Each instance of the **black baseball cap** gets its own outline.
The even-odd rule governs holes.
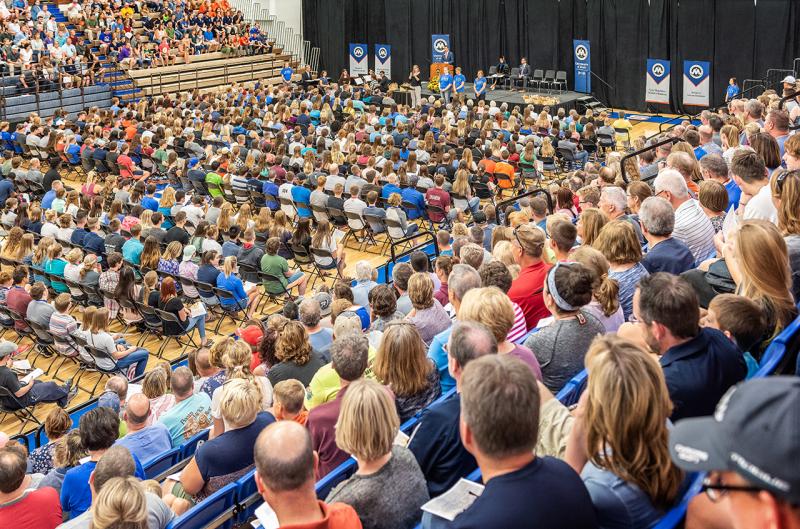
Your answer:
[[[673,462],[685,471],[733,471],[756,487],[770,492],[793,505],[800,505],[800,377],[775,376],[749,380],[731,388],[718,403],[713,416],[685,419],[676,423],[670,434],[669,444]]]

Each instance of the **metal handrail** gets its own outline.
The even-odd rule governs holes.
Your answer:
[[[688,118],[690,120],[694,117],[688,113],[683,113],[672,118],[659,124],[659,133],[662,133],[671,128],[678,125],[684,118]],[[664,130],[663,126],[669,124],[671,125]]]
[[[620,164],[621,172],[623,180],[626,184],[630,182],[627,176],[626,166],[625,162],[629,159],[637,156],[644,152],[655,149],[666,144],[672,144],[684,141],[679,138],[668,138],[666,139],[645,147],[626,155],[621,159]],[[646,178],[642,178],[641,181],[647,181],[655,178],[655,176]]]

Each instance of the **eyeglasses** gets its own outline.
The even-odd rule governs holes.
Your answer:
[[[799,171],[790,171],[785,169],[780,171],[776,177],[775,181],[776,185],[776,190],[779,195],[782,194],[782,190],[785,180],[790,176],[796,176],[800,175]]]
[[[727,485],[722,482],[721,477],[716,477],[716,481],[713,477],[709,477],[704,480],[701,491],[705,492],[709,499],[714,503],[719,502],[727,493],[734,491],[752,493],[759,492],[764,489],[752,486]]]

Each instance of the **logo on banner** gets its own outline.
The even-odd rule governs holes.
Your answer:
[[[651,72],[654,78],[659,78],[663,76],[665,72],[665,68],[663,64],[659,63],[655,63],[652,67]]]
[[[670,100],[670,86],[669,82],[670,72],[670,62],[662,59],[647,59],[645,101],[649,103],[653,103],[668,104]]]
[[[705,73],[705,72],[702,66],[698,64],[694,64],[690,69],[689,73],[691,78],[698,80],[702,79]]]
[[[575,49],[575,56],[580,60],[586,60],[589,55],[589,52],[585,45],[578,45]]]
[[[353,51],[353,55],[357,58],[359,58],[363,57],[364,53],[364,50],[360,47],[355,47]]]
[[[379,48],[378,52],[378,56],[380,59],[384,59],[388,56],[386,48]]]
[[[440,54],[444,53],[445,48],[447,48],[448,44],[446,40],[442,38],[439,38],[435,40],[433,44],[433,48],[436,52]]]
[[[684,105],[703,106],[708,106],[710,103],[709,91],[710,93],[710,79],[711,63],[706,61],[684,61],[683,101]]]

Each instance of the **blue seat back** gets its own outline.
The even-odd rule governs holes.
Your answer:
[[[143,464],[145,475],[147,479],[152,479],[170,468],[182,459],[179,458],[180,452],[180,448],[173,448],[148,461]]]
[[[778,368],[785,357],[787,352],[796,340],[800,331],[800,316],[793,321],[776,337],[772,341],[763,355],[759,363],[759,367],[754,376],[754,377],[764,377],[773,374]]]
[[[180,446],[180,456],[179,460],[183,460],[193,456],[199,446],[203,443],[208,440],[210,430],[207,429],[197,433]]]
[[[235,482],[237,486],[236,500],[240,509],[236,516],[235,523],[239,525],[243,524],[254,515],[254,511],[261,503],[260,497],[253,498],[254,501],[249,505],[246,505],[248,499],[258,494],[255,478],[255,469]]]
[[[586,385],[588,374],[587,370],[584,369],[568,381],[564,386],[557,394],[556,397],[560,402],[566,406],[570,406],[577,403]]]
[[[691,483],[676,505],[669,510],[652,529],[674,529],[681,526],[686,513],[689,501],[700,492],[705,477],[705,473],[696,474],[692,479]]]
[[[202,501],[183,514],[175,518],[167,525],[166,529],[204,529],[209,526],[225,529],[232,527],[232,519],[236,502],[237,483],[230,483]],[[219,522],[218,518],[228,516],[232,518],[220,523],[211,522]]]
[[[351,457],[317,482],[315,487],[317,498],[324,500],[335,486],[347,479],[357,470],[357,464],[355,459]]]

